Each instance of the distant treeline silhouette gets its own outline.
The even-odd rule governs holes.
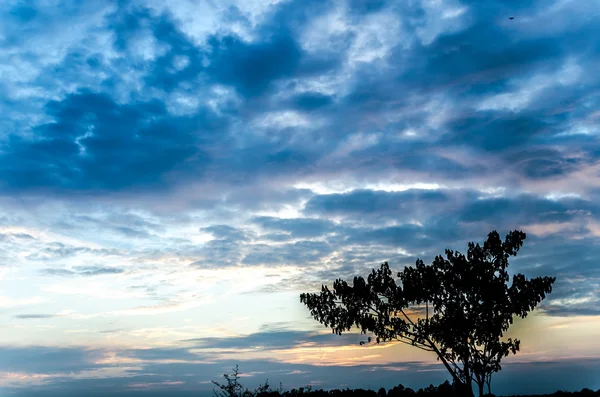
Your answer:
[[[295,388],[285,392],[280,384],[279,390],[273,390],[267,381],[254,390],[250,390],[244,387],[239,383],[240,375],[237,365],[231,374],[223,374],[226,383],[222,384],[212,381],[219,388],[214,391],[216,397],[417,397],[464,397],[464,393],[461,385],[456,386],[447,381],[437,386],[431,385],[427,387],[416,390],[399,385],[388,390],[381,388],[377,391],[366,389],[334,389],[330,390],[314,389],[310,386]],[[559,397],[563,396],[582,397],[600,397],[600,389],[595,391],[586,388],[578,392],[572,392],[558,391],[552,394],[535,395],[537,397]],[[514,395],[510,397],[531,397],[526,395]],[[488,394],[489,397],[496,397],[492,394]]]
[[[453,387],[448,381],[436,387],[432,385],[416,390],[399,385],[387,391],[382,388],[378,391],[361,389],[335,389],[327,391],[320,389],[317,390],[295,389],[281,393],[276,391],[258,396],[261,397],[325,397],[411,397],[415,396],[428,397],[465,397],[458,389]],[[588,389],[584,389],[578,392],[570,392],[558,391],[552,394],[535,395],[535,397],[557,397],[561,396],[584,397],[600,397],[600,390],[594,391]],[[514,395],[510,397],[533,397],[530,395]],[[488,394],[489,397],[494,397],[494,394]]]

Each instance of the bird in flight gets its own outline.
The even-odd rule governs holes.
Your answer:
[[[513,17],[509,17],[510,20],[513,20],[515,18]]]

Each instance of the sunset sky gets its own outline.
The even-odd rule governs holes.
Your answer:
[[[386,345],[359,346],[360,334],[337,336],[312,319],[298,298],[301,292],[317,292],[321,284],[366,273],[386,260],[397,271],[421,257],[427,264],[447,247],[465,252],[469,241],[483,242],[490,231],[525,230],[525,245],[509,269],[531,276],[556,276],[554,290],[533,315],[514,324],[510,335],[522,339],[521,353],[509,359],[492,383],[495,394],[547,392],[600,388],[600,0],[88,0],[0,0],[0,395],[26,397],[129,395],[209,396],[213,381],[239,363],[245,386],[254,387],[267,380],[286,389],[310,384],[315,388],[389,388],[400,383],[416,389],[449,379],[436,357],[408,346]]]

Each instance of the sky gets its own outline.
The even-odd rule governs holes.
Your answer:
[[[397,271],[421,258],[427,263],[447,248],[465,252],[469,241],[483,242],[490,231],[524,230],[528,239],[509,269],[531,277],[556,276],[554,290],[534,313],[513,325],[509,334],[522,339],[521,352],[508,360],[492,383],[496,395],[600,388],[600,74],[600,0],[171,0],[0,0],[0,395],[24,397],[98,395],[209,396],[214,381],[239,363],[245,386],[254,387],[266,380],[287,390],[309,384],[316,388],[390,388],[400,383],[416,389],[448,379],[444,368],[428,353],[395,344],[360,346],[358,333],[337,336],[310,317],[298,296],[338,279],[366,274],[386,260]]]

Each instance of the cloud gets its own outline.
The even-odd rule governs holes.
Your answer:
[[[243,255],[242,251],[245,243],[249,240],[252,234],[227,225],[215,225],[201,228],[200,231],[211,234],[214,238],[202,245],[198,252],[197,256],[201,257],[192,264],[193,266],[210,267],[216,268],[226,266],[234,266],[239,264]]]
[[[168,114],[163,103],[156,101],[133,104],[119,104],[107,95],[84,90],[68,95],[64,100],[47,103],[47,113],[56,120],[35,127],[37,137],[34,141],[16,136],[10,143],[10,155],[4,159],[4,170],[11,170],[4,183],[6,187],[34,188],[52,188],[59,187],[71,190],[88,189],[118,189],[135,184],[152,184],[164,177],[169,171],[174,171],[187,160],[206,162],[206,157],[198,146],[198,140],[191,132],[198,130],[208,133],[216,127],[209,119],[214,118],[208,110],[194,117],[173,117]],[[134,146],[138,148],[137,154],[128,151]]]
[[[365,245],[371,244],[380,245],[387,245],[397,247],[401,247],[422,248],[433,244],[434,240],[428,237],[423,233],[422,228],[417,225],[404,225],[400,226],[395,226],[380,228],[369,230],[358,230],[350,238],[349,243]]]
[[[353,219],[358,219],[368,216],[373,215],[379,218],[384,217],[393,217],[395,221],[408,220],[412,217],[419,218],[428,213],[430,209],[435,209],[441,206],[445,209],[454,201],[470,194],[472,197],[475,193],[445,190],[431,190],[409,189],[404,191],[395,192],[368,190],[354,190],[350,192],[314,196],[307,203],[304,209],[306,213],[320,214],[333,216],[340,215]]]
[[[22,314],[18,315],[15,315],[15,318],[20,319],[45,319],[57,317],[57,315],[51,314]]]
[[[77,347],[72,348],[26,347],[13,348],[1,347],[3,357],[10,358],[0,363],[2,373],[19,376],[3,376],[3,388],[18,396],[57,395],[78,395],[86,389],[94,396],[106,393],[107,388],[116,387],[115,395],[125,395],[131,387],[146,385],[150,393],[155,393],[166,387],[169,394],[186,395],[209,395],[212,391],[210,380],[221,380],[222,373],[231,371],[226,361],[211,363],[198,362],[198,353],[191,354],[187,349],[167,348],[107,350],[90,350]],[[333,366],[322,367],[306,364],[290,364],[261,360],[252,360],[239,363],[242,374],[253,374],[254,376],[244,377],[243,386],[253,388],[264,382],[267,374],[272,383],[282,382],[286,390],[303,386],[327,372],[327,379],[318,384],[318,388],[369,388],[362,381],[367,373],[371,386],[390,388],[399,384],[416,389],[428,384],[439,384],[447,379],[439,363],[405,362],[395,362],[385,365],[373,365]],[[512,390],[507,379],[512,379],[529,393],[549,393],[558,389],[579,390],[582,385],[594,385],[594,371],[597,360],[579,359],[530,363],[507,363],[498,377],[495,388],[500,394]],[[552,382],[528,382],[527,380],[545,377],[549,374],[554,374]],[[41,384],[36,382],[36,387],[24,387],[23,381],[31,383],[34,379],[42,380]],[[571,382],[565,383],[560,375],[566,371],[570,376]]]
[[[96,369],[100,366],[92,362],[99,358],[104,354],[102,350],[87,349],[79,348],[34,346],[18,347],[2,346],[0,349],[4,358],[2,362],[2,371],[7,372],[18,372],[43,373],[50,374],[64,372],[75,372],[92,369]]]
[[[324,108],[329,106],[333,104],[335,99],[334,97],[317,92],[304,92],[295,95],[289,99],[290,106],[294,108],[305,112],[309,112]]]
[[[321,261],[334,250],[332,246],[326,242],[316,241],[302,240],[292,243],[284,244],[281,246],[274,246],[266,244],[254,244],[251,252],[244,256],[242,263],[246,265],[274,265],[278,266],[285,265],[302,265],[304,266],[313,265]]]
[[[124,272],[124,269],[111,267],[97,266],[81,266],[71,270],[67,269],[52,268],[44,269],[43,268],[42,273],[47,275],[54,276],[62,276],[66,277],[77,276],[82,276],[86,277],[106,275],[116,274],[120,274]]]
[[[284,34],[272,38],[259,44],[248,44],[233,36],[227,36],[219,39],[215,37],[210,39],[211,54],[209,72],[217,81],[235,87],[242,95],[251,96],[263,93],[268,88],[269,84],[279,78],[292,76],[299,67],[302,55],[301,50],[293,37]]]
[[[357,345],[364,337],[354,334],[345,334],[341,336],[329,333],[325,334],[321,333],[290,330],[265,330],[260,332],[238,337],[216,338],[212,337],[186,340],[185,342],[200,347],[215,349],[249,349],[268,350],[289,349],[299,345],[308,344],[322,346],[341,346],[351,344]]]
[[[214,225],[207,227],[201,228],[200,231],[206,232],[212,234],[215,238],[220,240],[235,241],[244,241],[248,240],[246,233],[233,227],[226,225]]]
[[[264,217],[254,217],[253,222],[259,225],[265,230],[269,230],[288,233],[292,238],[300,238],[315,237],[332,232],[335,226],[331,221],[315,218],[296,218],[284,219],[273,217]]]
[[[201,42],[167,8],[137,7],[121,3],[109,13],[100,6],[93,26],[112,37],[110,52],[94,53],[83,46],[73,46],[60,61],[61,67],[51,72],[72,78],[77,88],[44,104],[46,122],[32,124],[31,134],[15,134],[4,152],[11,171],[5,179],[5,189],[34,191],[39,188],[61,191],[127,191],[134,186],[152,189],[185,183],[195,178],[248,182],[273,176],[301,179],[306,175],[345,174],[352,166],[354,176],[387,178],[396,173],[412,178],[428,178],[434,175],[447,181],[475,176],[482,181],[491,174],[509,184],[519,183],[508,173],[495,174],[496,164],[525,179],[562,178],[594,163],[593,156],[570,155],[574,149],[591,152],[579,135],[564,136],[565,129],[594,128],[589,106],[580,106],[575,124],[564,117],[576,99],[586,97],[589,104],[594,102],[575,82],[593,87],[599,83],[581,72],[598,57],[585,34],[564,47],[567,38],[594,30],[593,24],[583,18],[578,7],[523,7],[528,17],[518,23],[501,22],[496,15],[510,11],[495,1],[485,11],[463,4],[433,6],[417,3],[402,9],[380,1],[349,2],[341,9],[322,4],[291,1],[269,6],[254,25],[244,9],[234,6],[220,13],[220,18],[244,29],[208,33]],[[370,24],[385,14],[401,22],[405,42],[385,45],[386,32],[374,31],[376,38],[360,45],[363,52],[387,50],[360,63],[347,61],[363,36],[349,26]],[[252,122],[273,118],[284,107],[320,115],[307,125],[289,129],[289,135],[267,140],[268,125]],[[345,38],[345,45],[316,46],[303,37],[313,26],[312,21],[326,15],[338,15],[337,33]],[[348,136],[379,133],[378,144],[350,152],[333,162],[328,155],[345,144]],[[548,20],[558,13],[572,15],[572,27],[561,26],[563,36],[545,30],[534,20]],[[526,99],[518,112],[497,107],[497,95],[507,92]],[[470,158],[456,159],[446,153],[452,148],[470,151]],[[435,35],[425,40],[423,30],[436,20]],[[42,165],[34,157],[53,165],[46,172],[34,173]],[[102,85],[92,84],[88,74],[104,76]],[[122,132],[109,134],[106,125],[121,124]],[[520,148],[538,146],[536,156],[526,155]],[[123,162],[112,167],[100,166],[116,156]],[[240,135],[239,125],[254,124],[253,130]],[[70,131],[58,139],[52,130]],[[491,108],[476,108],[483,98]],[[549,146],[559,138],[563,147]],[[52,159],[51,153],[61,153],[62,159]],[[492,41],[499,44],[492,49],[486,44]],[[72,8],[71,13],[92,11]],[[86,30],[84,40],[94,40]],[[139,149],[137,154],[128,152],[133,146]],[[219,153],[231,153],[225,160]],[[135,73],[126,65],[136,65]],[[40,80],[39,90],[47,88]],[[170,130],[169,138],[160,132]]]
[[[71,245],[55,241],[54,242],[50,242],[37,252],[34,253],[27,256],[28,259],[33,260],[40,260],[63,259],[69,258],[84,254],[93,254],[97,256],[103,256],[105,257],[119,254],[119,251],[115,249],[97,248],[93,248],[82,246]]]
[[[564,198],[560,200],[554,200],[525,195],[521,195],[513,198],[503,197],[478,200],[465,207],[459,214],[460,219],[469,222],[480,221],[484,220],[489,223],[498,224],[508,217],[512,218],[523,223],[527,223],[535,221],[544,222],[560,222],[569,221],[578,216],[585,215],[597,216],[598,212],[597,206],[590,201],[574,198]]]

